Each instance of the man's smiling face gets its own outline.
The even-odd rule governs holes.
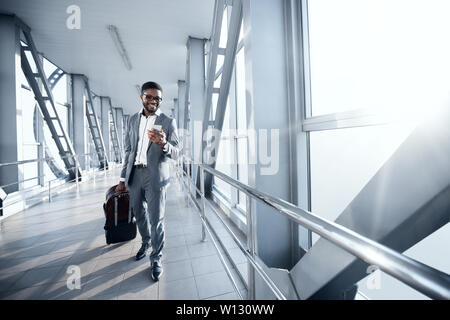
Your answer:
[[[162,93],[160,90],[151,88],[149,89],[144,90],[143,94],[140,96],[144,107],[150,114],[154,114],[158,109],[160,105],[162,98]]]

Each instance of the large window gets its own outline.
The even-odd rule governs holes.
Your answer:
[[[42,118],[40,109],[30,86],[22,70],[18,71],[18,80],[21,86],[19,93],[19,101],[17,117],[18,131],[19,160],[32,160],[40,158],[39,152],[39,148],[42,147],[44,157],[53,157],[52,170],[45,161],[41,163],[36,162],[24,164],[19,167],[22,175],[21,179],[26,180],[21,186],[21,188],[28,188],[39,184],[39,166],[43,165],[43,183],[54,179],[59,175],[56,173],[67,173],[63,162],[59,155],[59,152],[48,128]],[[50,81],[53,96],[55,100],[56,111],[66,132],[68,131],[67,83],[67,76],[63,75],[63,71],[58,68],[44,57],[42,62],[45,75],[48,79],[55,71],[60,75],[58,82]],[[27,50],[26,54],[32,68],[33,72],[38,72],[32,58],[31,53]],[[51,103],[47,102],[49,109]]]
[[[450,42],[443,40],[448,38],[450,2],[443,0],[430,0],[425,3],[417,0],[392,0],[370,1],[348,0],[341,1],[324,0],[320,1],[308,1],[312,112],[313,116],[364,108],[377,112],[421,115],[425,109],[429,113],[443,97],[447,97],[450,80]]]
[[[233,178],[233,170],[235,154],[234,141],[234,137],[230,133],[230,100],[228,99],[227,107],[226,107],[223,126],[222,131],[221,139],[216,160],[216,169],[229,176]],[[233,199],[233,195],[234,189],[227,183],[218,178],[214,178],[214,183],[219,192],[223,195],[230,201]]]
[[[431,115],[438,115],[443,108],[448,108],[450,101],[450,44],[447,40],[450,27],[450,2],[443,0],[430,0],[425,3],[415,0],[387,0],[373,1],[345,0],[339,1],[324,0],[320,1],[304,1],[308,9],[303,17],[308,23],[308,29],[303,30],[305,38],[306,93],[311,93],[306,102],[306,118],[303,130],[309,131],[310,177],[311,206],[312,212],[329,220],[334,221],[423,119]],[[448,225],[408,250],[407,254],[425,263],[429,263],[442,270],[448,270],[448,263],[437,263],[445,250],[435,248],[438,241],[448,242]],[[382,290],[376,292],[364,290],[369,297],[380,298],[404,297],[423,298],[398,281],[383,275]],[[312,244],[320,238],[312,234]]]
[[[442,40],[448,36],[450,3],[446,1],[432,0],[425,5],[416,0],[374,1],[345,0],[341,1],[324,0],[320,1],[308,1],[310,87],[311,91],[310,116],[319,120],[321,115],[330,114],[338,119],[344,112],[354,110],[376,114],[388,124],[364,128],[365,123],[356,118],[355,125],[364,127],[324,131],[311,132],[311,194],[313,211],[333,221],[404,140],[422,118],[428,114],[437,113],[448,100],[450,81],[450,43]]]
[[[19,94],[19,105],[18,109],[21,111],[17,113],[18,121],[17,121],[19,133],[18,131],[18,160],[32,160],[38,158],[38,148],[39,144],[37,139],[34,122],[34,115],[36,102],[33,94],[21,69],[18,73],[18,78],[21,86]],[[28,180],[23,183],[23,188],[28,188],[38,184],[38,163],[34,162],[33,163],[29,163],[19,166],[22,173],[22,180]]]

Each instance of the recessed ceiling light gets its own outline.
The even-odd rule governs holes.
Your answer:
[[[132,69],[132,66],[126,50],[121,39],[120,35],[119,35],[117,27],[113,25],[108,25],[107,28],[109,31],[115,45],[127,69],[130,70]]]

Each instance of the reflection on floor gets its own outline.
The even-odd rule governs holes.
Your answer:
[[[206,299],[234,299],[238,298],[210,240],[201,243],[201,224],[197,211],[192,205],[188,206],[179,184],[175,181],[168,189],[165,223],[166,227],[166,238],[163,258],[164,274],[158,283],[151,281],[148,256],[137,262],[134,257],[140,246],[141,239],[139,235],[133,241],[112,245],[106,245],[103,227],[104,219],[102,204],[108,187],[117,183],[119,170],[115,168],[106,177],[100,173],[95,182],[89,181],[80,184],[79,192],[73,189],[54,197],[51,203],[46,202],[0,221],[0,299]],[[228,237],[224,236],[223,241],[239,270],[245,275],[247,271],[247,263],[234,242]],[[77,268],[72,266],[79,267],[81,279],[80,289],[74,288]],[[237,282],[245,298],[246,291],[243,284]]]

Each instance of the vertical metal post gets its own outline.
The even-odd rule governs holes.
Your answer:
[[[71,86],[72,106],[71,113],[73,136],[73,143],[74,149],[76,154],[84,154],[88,152],[89,148],[85,141],[89,139],[89,134],[85,128],[85,124],[88,122],[86,118],[86,111],[87,105],[85,93],[85,83],[84,76],[80,74],[71,74]],[[83,169],[87,168],[87,163],[83,162],[80,164]]]
[[[82,156],[84,156],[84,161],[85,165],[84,169],[86,170],[86,172],[90,171],[88,169],[90,168],[88,162],[88,154],[86,153]]]
[[[206,232],[205,225],[206,221],[205,216],[205,195],[204,176],[204,170],[202,166],[199,166],[200,172],[200,180],[201,200],[201,211],[202,217],[204,221],[202,224],[202,242],[205,242],[206,240]]]
[[[257,223],[256,222],[253,216],[252,209],[252,198],[248,195],[246,195],[246,205],[247,227],[247,244],[249,251],[253,258],[257,257],[256,256],[256,236],[255,232],[256,228],[254,224]],[[248,300],[255,300],[255,271],[252,265],[248,261]]]
[[[76,169],[75,171],[75,175],[76,183],[77,191],[79,191],[79,183],[78,179],[79,180],[78,170],[79,169],[75,168]]]
[[[51,180],[47,183],[49,183],[49,188],[48,186],[49,190],[48,188],[49,196],[49,202],[51,202],[52,201],[51,196]]]
[[[0,17],[0,40],[1,44],[0,49],[0,74],[1,74],[0,87],[0,163],[6,163],[19,161],[21,159],[19,153],[23,146],[17,143],[22,131],[16,126],[19,122],[19,117],[22,113],[21,108],[22,104],[16,103],[20,93],[19,72],[21,63],[20,54],[20,32],[14,17],[2,14]],[[21,180],[19,166],[15,165],[0,168],[0,185],[9,184],[16,181]],[[4,188],[4,191],[8,194],[19,190],[19,185],[15,184]]]
[[[179,158],[178,161],[178,174],[180,185],[180,191],[183,191],[183,177],[184,179],[183,171],[183,167],[182,163],[183,163],[181,158]]]
[[[186,188],[185,171],[184,172],[185,163],[186,163],[183,157],[181,172],[182,176],[182,186],[185,192],[186,205],[189,206],[189,201],[188,188]],[[187,171],[186,172],[186,178],[187,176]],[[186,170],[187,170],[187,166],[186,165]]]
[[[96,179],[96,174],[94,166],[92,166],[93,177],[93,181],[95,185]],[[90,163],[92,161],[91,158],[91,157],[92,156],[88,155]]]
[[[188,183],[187,187],[188,195],[187,193],[188,199],[188,208],[189,206],[189,196],[191,192],[191,175],[190,170],[191,172],[190,167],[190,159],[187,159],[187,177]]]

